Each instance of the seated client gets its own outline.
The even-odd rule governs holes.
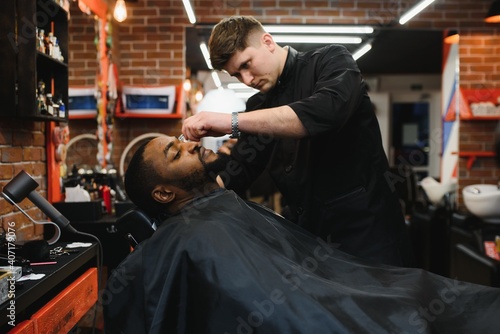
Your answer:
[[[335,246],[311,235],[268,209],[240,198],[233,192],[219,187],[214,178],[226,163],[225,156],[205,149],[195,142],[182,143],[174,137],[160,136],[141,146],[130,161],[125,177],[126,191],[133,202],[152,217],[164,216],[164,220],[150,238],[142,242],[113,272],[102,295],[106,333],[385,333],[488,333],[500,327],[500,289],[466,283],[442,277],[419,269],[403,268],[374,264],[339,251]]]

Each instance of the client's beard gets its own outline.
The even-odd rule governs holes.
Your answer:
[[[226,168],[227,163],[230,161],[230,156],[226,154],[222,153],[218,153],[218,158],[214,161],[207,163],[200,158],[199,158],[202,165],[204,169],[195,172],[188,176],[181,179],[169,181],[177,185],[186,190],[191,191],[196,189],[200,190],[205,188],[205,186],[214,182],[215,182],[217,175]]]
[[[215,161],[207,163],[205,163],[204,161],[200,161],[204,167],[205,173],[206,176],[212,180],[215,180],[217,176],[220,172],[224,171],[226,167],[230,160],[230,156],[224,153],[217,153],[218,157]]]

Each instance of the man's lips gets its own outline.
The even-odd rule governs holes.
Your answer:
[[[252,85],[252,88],[259,90],[260,90],[261,84],[262,86],[262,81],[260,81],[254,85]]]

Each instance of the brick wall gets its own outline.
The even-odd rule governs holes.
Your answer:
[[[438,0],[402,28],[396,26],[395,20],[418,1],[414,0],[395,0],[383,1],[375,0],[353,1],[342,0],[332,1],[307,0],[297,1],[246,1],[234,0],[220,1],[191,0],[199,24],[217,23],[221,18],[232,15],[253,15],[264,23],[292,23],[371,24],[381,26],[395,25],[396,29],[412,28],[433,29],[455,28],[476,30],[485,28],[492,29],[481,21],[492,1],[486,0]],[[126,21],[119,24],[115,22],[113,30],[113,58],[118,65],[120,80],[125,85],[161,85],[180,84],[186,75],[185,62],[184,39],[184,28],[190,26],[181,1],[155,0],[140,0],[133,3],[127,3],[128,17]],[[87,17],[78,10],[77,6],[73,6],[70,28],[71,75],[70,84],[79,85],[84,84],[93,85],[97,64],[95,56],[93,17]],[[177,134],[181,126],[180,121],[151,119],[140,122],[128,119],[124,120],[115,119],[114,127],[114,151],[112,160],[117,164],[122,150],[137,134],[148,132],[160,132],[170,134]],[[93,126],[80,126],[79,121],[70,121],[71,135],[83,132],[95,132]]]
[[[498,29],[479,30],[461,34],[459,51],[460,57],[460,87],[468,89],[500,89],[500,33]],[[460,122],[459,147],[460,152],[470,151],[489,152],[494,151],[495,130],[498,122],[493,120],[483,121],[472,120]],[[461,193],[465,186],[473,184],[496,184],[500,179],[500,171],[495,158],[477,158],[470,169],[467,166],[467,159],[463,158],[459,160],[458,180],[459,184],[459,208],[464,209],[463,199]]]
[[[42,195],[46,196],[46,178],[45,123],[28,121],[2,119],[0,123],[0,187],[1,189],[16,175],[23,170],[30,174],[40,185],[37,189]],[[0,201],[0,222],[3,232],[15,231],[18,241],[30,240],[43,238],[43,229],[42,225],[33,223],[17,209],[2,198]],[[27,199],[18,204],[24,210],[36,221],[43,219],[42,213]]]
[[[186,75],[184,43],[184,28],[190,26],[181,1],[165,0],[139,0],[135,3],[128,3],[129,17],[124,23],[114,25],[113,33],[114,37],[113,58],[118,64],[121,82],[125,84],[180,84]],[[231,15],[253,15],[265,23],[303,23],[372,24],[387,26],[394,24],[396,18],[418,1],[414,0],[342,0],[318,1],[314,0],[288,1],[190,0],[200,23],[217,23],[221,18]],[[493,45],[499,45],[498,41],[492,42],[491,36],[498,38],[499,25],[488,25],[481,22],[492,0],[436,0],[433,4],[404,27],[393,26],[397,29],[413,28],[434,29],[458,28],[463,36],[461,44],[462,85],[484,84],[498,87],[499,61],[495,58],[488,58],[485,54],[490,53],[490,57],[498,53],[498,49],[492,50]],[[7,183],[21,166],[27,165],[38,179],[42,193],[46,187],[44,143],[40,143],[40,138],[44,138],[44,125],[36,122],[6,122],[2,121],[0,128],[0,152],[2,157],[0,185]],[[81,14],[76,3],[72,1],[70,29],[70,86],[94,86],[97,67],[94,25],[94,17]],[[178,133],[181,125],[179,120],[146,119],[142,120],[116,119],[115,124],[113,161],[118,164],[120,153],[128,142],[140,134],[148,132]],[[460,164],[460,177],[464,182],[471,174],[486,173],[488,180],[497,180],[496,170],[492,159],[478,159],[471,171],[464,170],[462,158]],[[477,140],[472,134],[482,131],[491,134],[493,127],[491,122],[481,123],[475,122],[464,126],[461,130],[461,146],[467,141]],[[43,152],[41,160],[24,162],[9,160],[3,156],[11,156],[10,152],[29,151],[35,147]],[[81,133],[94,133],[97,126],[92,120],[70,120],[71,137]],[[5,200],[0,199],[1,223],[13,218],[22,224],[23,219]],[[476,35],[480,35],[485,44],[477,45]],[[13,139],[22,133],[25,137],[23,142]],[[468,45],[471,53],[462,53]]]

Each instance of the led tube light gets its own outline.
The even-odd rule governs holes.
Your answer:
[[[205,43],[203,42],[201,43],[200,44],[200,48],[206,63],[209,69],[213,69],[212,65],[211,65],[209,53],[208,49]]]
[[[303,43],[326,44],[330,44],[334,43],[343,44],[360,44],[363,40],[359,37],[337,36],[322,36],[300,35],[273,35],[273,39],[278,43]]]
[[[222,86],[222,84],[218,74],[216,71],[212,71],[211,74],[213,80],[216,87],[218,88]]]
[[[196,22],[196,18],[194,12],[190,3],[190,0],[184,0],[182,1],[187,15],[188,15],[188,18],[191,24],[195,24]]]
[[[371,50],[372,46],[372,44],[368,42],[359,49],[353,53],[353,57],[355,61],[356,60],[360,58],[370,50]]]
[[[399,21],[400,24],[403,25],[406,23],[419,13],[428,6],[436,0],[424,0],[419,3],[413,7],[402,16]]]
[[[278,25],[274,26],[264,26],[265,30],[270,33],[283,33],[306,34],[369,34],[373,33],[374,29],[369,26],[319,26],[297,25]]]

